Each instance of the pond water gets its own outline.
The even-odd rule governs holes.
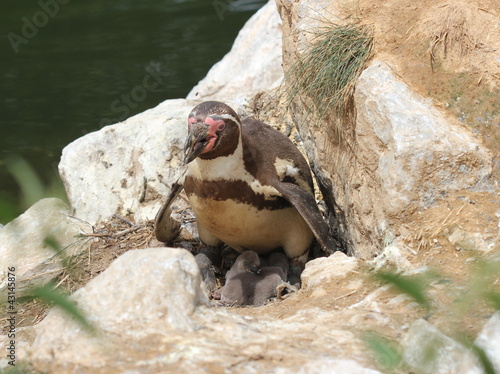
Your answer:
[[[0,25],[0,198],[18,202],[20,189],[7,170],[5,161],[12,155],[20,156],[29,162],[45,183],[57,178],[57,165],[63,147],[80,136],[148,109],[167,99],[185,97],[190,90],[224,54],[228,52],[239,30],[250,16],[267,1],[255,0],[40,0],[36,1],[11,1],[1,6]]]

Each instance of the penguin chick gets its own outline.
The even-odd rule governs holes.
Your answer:
[[[233,266],[228,272],[226,276],[226,283],[221,292],[221,302],[227,305],[253,305],[258,306],[263,305],[270,298],[276,296],[278,286],[283,283],[286,279],[288,268],[288,261],[285,255],[281,254],[285,260],[279,256],[275,256],[271,255],[270,260],[278,266],[260,267],[260,260],[258,254],[252,251],[244,251],[238,258]]]

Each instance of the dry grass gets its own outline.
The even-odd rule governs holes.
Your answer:
[[[84,286],[91,280],[107,268],[120,255],[131,249],[147,248],[152,244],[154,237],[153,223],[136,224],[124,218],[116,216],[113,220],[101,224],[95,228],[93,233],[88,235],[88,239],[92,240],[89,250],[64,261],[65,266],[63,272],[55,281],[56,287],[66,293],[70,294]],[[19,305],[17,327],[32,326],[43,320],[51,306],[37,299],[35,299]],[[7,318],[4,306],[0,311],[0,331],[4,331],[8,326]]]
[[[55,288],[66,294],[70,294],[85,286],[90,281],[109,267],[114,260],[127,251],[135,249],[145,249],[165,245],[157,241],[154,234],[154,225],[152,221],[137,224],[130,219],[115,215],[111,220],[104,222],[93,228],[93,232],[80,240],[92,240],[89,249],[73,257],[63,258],[64,270],[55,280]],[[34,299],[19,305],[17,327],[32,326],[44,319],[51,306],[38,299]],[[183,229],[180,235],[172,245],[176,247],[182,247],[194,254],[198,252],[200,244],[199,240],[193,237],[185,227],[193,223],[193,216],[191,210],[183,208],[173,212],[174,217],[182,222]],[[5,332],[8,325],[6,307],[2,306],[0,310],[0,330]]]
[[[354,90],[355,82],[371,56],[373,41],[372,32],[368,28],[352,24],[341,25],[337,24],[328,24],[316,33],[312,44],[286,73],[288,103],[292,102],[297,96],[305,95],[311,99],[316,109],[319,121],[323,119],[333,111],[336,115],[341,117],[345,115]]]
[[[92,241],[89,251],[85,252],[71,259],[71,263],[66,267],[57,284],[67,290],[73,292],[82,287],[108,267],[112,261],[128,250],[142,248],[147,248],[154,238],[153,225],[152,221],[141,224],[136,224],[122,217],[115,216],[113,220],[102,223],[88,236]]]
[[[483,40],[488,33],[486,25],[481,15],[486,11],[473,5],[463,2],[458,1],[439,5],[431,9],[421,21],[416,31],[412,36],[416,35],[429,41],[429,47],[428,52],[432,69],[434,70],[441,61],[447,60],[456,64],[462,64],[468,62],[463,59],[484,46]]]

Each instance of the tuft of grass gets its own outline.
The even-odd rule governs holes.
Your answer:
[[[5,368],[0,369],[0,374],[46,374],[41,372],[34,369],[33,368],[29,362],[20,360],[22,361],[20,361],[16,362],[15,366],[9,366]]]
[[[340,25],[332,23],[317,32],[310,47],[301,56],[294,65],[290,67],[286,73],[288,103],[291,103],[298,95],[305,95],[311,99],[317,111],[319,120],[323,119],[333,110],[339,117],[344,117],[348,110],[350,100],[354,91],[355,82],[361,73],[372,54],[373,40],[372,31],[367,27],[351,24]]]

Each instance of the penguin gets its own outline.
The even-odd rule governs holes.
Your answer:
[[[214,264],[220,260],[220,249],[224,244],[241,253],[248,250],[264,255],[280,247],[291,262],[289,282],[300,287],[300,275],[307,261],[309,250],[315,237],[325,253],[330,254],[341,248],[321,214],[315,200],[312,176],[307,162],[295,145],[283,134],[270,126],[254,118],[241,119],[231,107],[219,101],[208,101],[195,106],[188,116],[188,136],[184,147],[186,171],[173,186],[170,193],[155,219],[155,231],[158,241],[172,241],[178,231],[170,218],[170,205],[183,187],[196,217],[199,236],[205,247],[196,257],[199,265],[206,264],[206,257]],[[213,281],[214,276],[205,271],[203,279]]]
[[[220,299],[223,304],[233,306],[248,305],[261,306],[269,299],[277,295],[278,288],[286,283],[288,268],[288,260],[284,254],[277,252],[270,255],[269,260],[269,266],[262,267],[260,259],[257,253],[252,251],[244,251],[238,258],[226,275],[226,283],[220,291]]]

